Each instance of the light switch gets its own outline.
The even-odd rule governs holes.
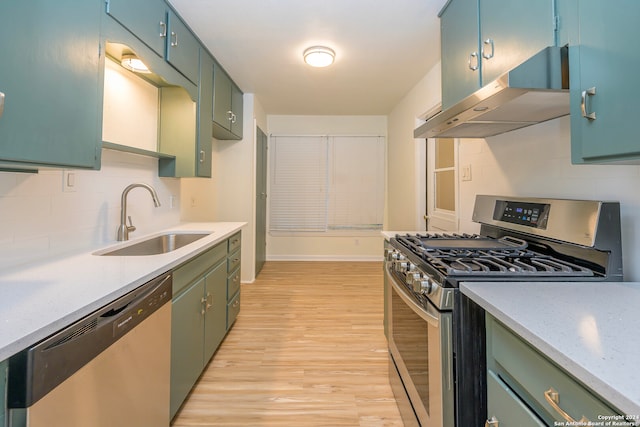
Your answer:
[[[76,182],[76,179],[75,172],[71,171],[63,171],[63,192],[75,192],[76,190],[75,186]]]
[[[462,166],[462,175],[461,180],[464,181],[471,181],[472,179],[471,169],[471,165],[469,164]]]

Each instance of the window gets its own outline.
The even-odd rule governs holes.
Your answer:
[[[270,175],[270,231],[313,232],[323,232],[341,230],[380,230],[382,226],[384,203],[384,138],[375,136],[271,136]]]
[[[428,147],[427,151],[429,176],[432,177],[432,182],[427,190],[428,210],[428,230],[437,230],[454,231],[458,229],[457,205],[457,194],[458,190],[457,177],[457,140],[449,138],[428,139]]]

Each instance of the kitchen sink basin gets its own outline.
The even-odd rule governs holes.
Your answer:
[[[156,255],[170,252],[194,242],[209,235],[211,233],[175,233],[168,233],[152,237],[133,244],[115,249],[95,253],[95,255],[106,256],[137,256]]]

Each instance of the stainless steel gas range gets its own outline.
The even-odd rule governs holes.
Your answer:
[[[390,354],[390,380],[406,426],[439,427],[464,427],[484,425],[486,418],[486,390],[485,317],[483,310],[459,292],[459,283],[466,281],[622,281],[622,264],[619,202],[506,197],[478,195],[475,202],[473,220],[481,225],[480,234],[399,234],[385,243],[385,316]]]

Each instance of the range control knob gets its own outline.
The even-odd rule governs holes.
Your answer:
[[[423,275],[419,272],[413,271],[411,271],[406,274],[405,279],[406,284],[411,285],[416,281],[419,281]]]
[[[384,253],[386,261],[392,261],[396,259],[399,252],[396,250],[392,248],[386,248]]]
[[[431,280],[426,277],[422,277],[421,279],[413,282],[412,285],[415,292],[421,293],[427,295],[433,292],[433,284]]]

